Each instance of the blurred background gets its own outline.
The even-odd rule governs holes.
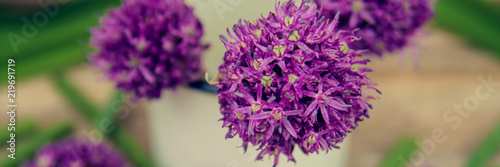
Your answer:
[[[375,107],[370,113],[370,118],[360,123],[359,127],[351,133],[346,166],[361,167],[379,166],[387,160],[408,161],[412,160],[420,166],[452,167],[473,166],[474,156],[489,157],[483,166],[500,167],[500,0],[438,0],[434,2],[435,17],[425,28],[421,35],[414,40],[416,52],[410,49],[381,58],[373,57],[370,67],[376,71],[369,75],[383,93],[378,100],[369,101]],[[18,105],[16,119],[18,126],[33,124],[23,132],[18,131],[17,156],[28,158],[34,154],[33,149],[43,146],[43,142],[31,144],[31,148],[20,148],[39,138],[40,134],[50,131],[59,122],[65,122],[73,128],[71,132],[64,131],[38,141],[51,141],[67,135],[85,137],[96,135],[93,121],[85,116],[85,112],[103,112],[116,91],[113,83],[104,79],[101,72],[90,66],[85,56],[93,52],[87,46],[90,28],[98,25],[98,18],[109,8],[119,6],[120,0],[59,0],[57,12],[48,12],[45,0],[0,0],[0,62],[3,69],[7,69],[7,60],[11,58],[16,61],[16,100]],[[224,48],[218,37],[241,18],[252,20],[273,10],[274,2],[267,0],[244,1],[228,0],[188,0],[205,26],[205,39],[211,46],[205,57],[206,70],[213,76],[222,60]],[[117,120],[115,129],[124,130],[119,133],[110,133],[109,140],[118,147],[133,145],[131,149],[143,150],[145,159],[151,156],[153,147],[149,116],[149,101],[143,100],[137,103],[127,105],[127,110],[120,110],[117,114],[124,116]],[[2,87],[0,101],[4,106],[8,104],[7,75],[0,78]],[[1,130],[5,131],[11,117],[3,113],[0,119]],[[9,39],[11,32],[26,40],[14,46]],[[6,149],[1,149],[0,164],[10,164]],[[216,3],[221,3],[229,7],[222,11],[215,8]],[[35,30],[25,30],[26,18],[33,26]],[[40,11],[47,17],[47,22],[41,17]],[[8,141],[8,136],[0,136],[3,141]],[[131,161],[142,161],[138,158]],[[0,134],[7,135],[7,131]]]

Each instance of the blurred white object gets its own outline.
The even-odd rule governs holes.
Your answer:
[[[238,147],[241,145],[241,139],[237,136],[231,139],[224,139],[228,128],[221,128],[223,122],[217,121],[222,117],[219,111],[219,106],[217,96],[196,90],[185,88],[181,88],[173,92],[168,90],[163,93],[162,98],[151,102],[149,108],[150,125],[151,131],[151,147],[153,151],[153,157],[159,166],[184,167],[253,167],[257,166],[272,167],[273,163],[273,159],[264,158],[264,161],[254,161],[258,153],[254,147],[249,147],[247,153],[243,155],[243,149]],[[345,140],[340,149],[331,150],[328,154],[323,153],[306,156],[297,146],[293,154],[296,159],[297,163],[287,162],[285,156],[280,157],[279,167],[342,167],[346,165],[348,156],[348,140]]]
[[[222,58],[226,50],[219,38],[219,35],[223,35],[228,36],[226,30],[232,28],[234,24],[237,24],[240,19],[245,20],[253,21],[262,16],[267,17],[270,12],[275,10],[275,0],[187,0],[187,3],[194,8],[195,13],[203,24],[205,33],[203,39],[210,44],[210,47],[204,55],[205,63],[207,71],[212,77],[217,73],[218,67],[222,62]]]

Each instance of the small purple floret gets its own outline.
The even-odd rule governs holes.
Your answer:
[[[62,141],[50,144],[44,147],[38,151],[33,161],[30,161],[23,164],[24,167],[50,167],[61,166],[96,167],[129,167],[133,166],[124,159],[122,154],[110,146],[103,143],[93,143],[89,141],[83,140],[79,140],[71,139],[73,140]]]
[[[354,43],[353,49],[367,49],[372,53],[381,55],[385,52],[391,52],[400,50],[409,45],[412,38],[430,18],[434,15],[428,0],[314,0],[320,7],[323,15],[331,19],[340,11],[339,28],[344,29],[349,29],[360,28],[355,34],[362,39]]]

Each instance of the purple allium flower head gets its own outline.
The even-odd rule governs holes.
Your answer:
[[[131,167],[131,165],[124,159],[122,154],[104,143],[93,143],[89,141],[85,140],[80,140],[73,139],[69,140],[61,141],[52,143],[40,149],[37,153],[33,161],[29,161],[23,164],[23,166],[28,167],[49,167],[58,166],[85,167],[89,166],[96,167]]]
[[[368,111],[372,106],[366,102],[366,98],[374,98],[366,94],[366,90],[375,89],[373,83],[365,76],[372,69],[361,67],[370,61],[366,59],[356,59],[362,51],[358,51],[350,48],[351,43],[359,39],[350,31],[336,29],[338,19],[330,20],[321,17],[316,5],[306,0],[301,2],[299,7],[292,0],[282,3],[277,3],[275,13],[270,13],[268,17],[259,18],[255,22],[241,21],[228,31],[229,38],[219,36],[227,49],[223,59],[223,63],[219,68],[218,96],[221,107],[223,126],[229,128],[226,138],[231,138],[237,135],[243,140],[242,147],[246,150],[249,144],[256,146],[261,151],[256,159],[261,160],[265,155],[274,156],[276,166],[280,154],[286,155],[289,161],[295,161],[292,152],[297,145],[305,154],[338,148],[337,144],[343,141],[347,134],[357,126],[357,122],[368,116]]]
[[[371,52],[380,55],[385,52],[390,52],[402,49],[409,44],[411,39],[430,18],[434,16],[428,0],[315,0],[322,10],[322,14],[328,18],[333,18],[340,11],[339,28],[344,29],[348,29],[361,28],[354,34],[362,38],[353,44],[353,49],[367,49]]]
[[[153,98],[158,98],[164,88],[174,88],[180,85],[199,79],[203,73],[201,65],[201,54],[208,46],[200,41],[203,34],[203,27],[199,20],[194,14],[192,8],[187,6],[183,0],[125,0],[121,7],[109,11],[109,15],[101,19],[101,26],[92,29],[91,45],[99,50],[96,54],[89,56],[91,63],[105,71],[108,77],[116,82],[117,87],[134,93],[137,99],[144,97]]]

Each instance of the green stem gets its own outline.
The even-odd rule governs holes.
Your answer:
[[[15,131],[9,131],[7,128],[3,129],[3,127],[0,131],[0,141],[7,141],[10,139],[10,135],[11,133],[15,133],[15,135],[16,139],[20,140],[30,136],[37,130],[36,126],[37,126],[35,121],[33,120],[17,120],[15,127]],[[7,144],[8,143],[2,142],[0,145],[1,146],[3,146]]]
[[[115,120],[116,122],[116,117],[117,113],[116,109],[117,107],[122,105],[122,97],[125,95],[120,91],[116,91],[110,101],[108,102],[106,107],[104,108],[93,117],[93,120],[94,126],[102,128],[101,129],[101,131],[103,131],[105,135],[109,135],[111,133],[105,133],[110,130],[109,129],[117,126]],[[107,126],[105,127],[100,127],[102,126]]]
[[[16,62],[16,78],[20,81],[27,79],[32,76],[44,73],[58,69],[69,67],[83,62],[87,59],[84,54],[86,49],[86,45],[71,44],[67,45],[60,45],[61,48],[57,50],[40,54],[35,56],[29,57],[25,57],[13,58]],[[0,78],[0,85],[7,84],[7,78],[3,77],[4,78]],[[0,66],[4,68],[8,68],[6,63]]]
[[[480,2],[467,0],[439,0],[436,5],[435,9],[436,15],[436,22],[438,26],[452,31],[468,40],[477,46],[481,48],[487,49],[493,52],[497,58],[500,58],[500,30],[500,12],[494,12],[490,9]]]
[[[473,153],[472,153],[467,162],[466,167],[480,167],[485,166],[488,162],[490,160],[500,151],[500,121],[499,123],[490,133],[478,146]]]
[[[153,163],[153,162],[136,143],[136,142],[132,137],[132,136],[128,131],[123,128],[117,127],[119,128],[115,129],[109,137],[116,145],[118,147],[124,152],[129,160],[138,166],[151,167],[157,166]]]
[[[132,135],[127,132],[124,128],[118,126],[114,126],[115,128],[108,132],[107,133],[108,128],[113,126],[117,110],[117,108],[112,106],[118,105],[115,103],[121,103],[121,100],[117,102],[117,98],[119,98],[122,96],[121,92],[116,93],[113,97],[110,103],[100,113],[96,112],[97,110],[75,87],[70,84],[65,77],[63,73],[55,73],[51,76],[62,94],[68,99],[70,103],[74,105],[77,110],[93,123],[94,127],[98,128],[102,132],[106,132],[106,136],[113,141],[118,148],[126,155],[129,160],[137,166],[141,166],[154,167],[153,161],[149,157],[145,156],[148,155],[138,146],[137,142],[133,139]],[[109,119],[111,121],[111,125],[107,124],[106,127],[101,127],[102,125],[100,121],[105,119]]]
[[[15,159],[8,158],[6,155],[0,162],[0,166],[7,167],[20,166],[23,161],[28,159],[36,154],[36,151],[47,143],[51,142],[69,135],[74,130],[70,123],[64,122],[60,123],[56,123],[50,126],[45,130],[39,133],[35,136],[30,139],[20,143],[16,145]]]
[[[408,166],[410,162],[410,158],[411,154],[415,151],[417,151],[418,147],[415,142],[416,138],[414,137],[404,137],[398,141],[384,157],[380,164],[379,163],[378,167],[401,167]]]
[[[53,80],[56,85],[57,88],[62,95],[67,99],[69,103],[73,105],[75,109],[79,111],[85,117],[90,120],[96,115],[97,115],[97,108],[75,87],[64,77],[64,73],[58,72],[56,72],[51,75]]]

